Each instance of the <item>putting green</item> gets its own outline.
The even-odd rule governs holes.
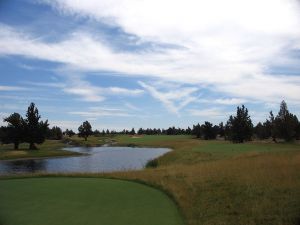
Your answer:
[[[0,180],[0,225],[105,225],[178,225],[183,223],[175,204],[162,192],[153,188],[137,183],[118,180],[95,178],[28,178],[22,179]]]

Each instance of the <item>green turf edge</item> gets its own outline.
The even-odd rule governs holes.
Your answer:
[[[1,175],[0,173],[0,181],[3,180],[23,179],[30,178],[37,178],[35,179],[42,178],[49,178],[53,177],[53,178],[57,177],[68,178],[94,178],[105,179],[118,180],[127,182],[131,182],[147,186],[151,188],[153,188],[161,192],[167,196],[175,205],[184,225],[188,224],[187,223],[187,218],[184,217],[183,211],[178,203],[172,193],[167,190],[160,185],[151,184],[139,179],[133,179],[117,178],[105,175],[106,176],[104,176],[100,174],[54,174],[48,173],[46,174],[36,174],[6,175]]]

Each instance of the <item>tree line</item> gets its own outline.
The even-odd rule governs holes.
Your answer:
[[[289,112],[286,102],[282,100],[278,114],[275,117],[272,110],[268,119],[264,122],[260,122],[254,127],[247,108],[243,105],[237,107],[236,115],[231,115],[225,125],[222,122],[217,125],[212,124],[211,122],[207,121],[200,125],[199,123],[185,129],[181,128],[171,127],[167,129],[146,128],[148,129],[139,128],[136,132],[133,127],[132,130],[124,130],[119,132],[106,130],[100,131],[96,130],[94,134],[99,135],[115,134],[142,135],[193,135],[199,138],[207,140],[215,139],[218,137],[238,143],[241,143],[245,141],[249,141],[255,138],[260,140],[272,138],[273,142],[277,142],[279,139],[287,141],[291,141],[296,139],[300,139],[300,123],[296,115]]]
[[[269,117],[264,122],[260,122],[254,127],[247,108],[243,105],[237,107],[236,115],[231,115],[225,125],[221,122],[217,126],[207,121],[200,125],[199,123],[185,129],[181,128],[171,127],[164,129],[149,128],[145,129],[141,128],[136,131],[133,127],[130,131],[125,129],[119,132],[112,130],[92,130],[91,124],[87,121],[83,122],[78,129],[78,136],[82,137],[86,140],[91,135],[100,136],[121,134],[132,135],[193,135],[197,138],[208,140],[215,139],[218,137],[238,143],[252,140],[253,138],[262,139],[272,139],[275,143],[279,140],[291,141],[296,139],[300,140],[300,123],[296,115],[290,113],[286,104],[283,100],[280,105],[280,109],[275,117],[271,110]],[[36,149],[36,144],[41,144],[47,139],[53,139],[58,140],[62,139],[64,135],[71,137],[76,134],[73,130],[65,130],[63,133],[62,129],[56,126],[49,128],[48,120],[42,122],[37,108],[33,102],[28,106],[25,119],[19,113],[14,113],[3,119],[9,125],[0,127],[0,139],[3,144],[13,143],[15,149],[18,149],[20,143],[25,142],[29,144],[29,149]]]

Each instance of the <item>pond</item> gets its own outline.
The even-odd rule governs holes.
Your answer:
[[[64,150],[74,151],[86,154],[87,155],[80,156],[57,158],[33,159],[12,160],[6,161],[0,161],[0,173],[4,174],[11,173],[33,173],[37,172],[60,173],[68,173],[77,172],[81,173],[100,172],[122,171],[127,170],[136,170],[144,168],[147,162],[152,159],[156,158],[170,151],[170,149],[164,148],[143,148],[121,147],[74,147],[70,148],[65,148]]]

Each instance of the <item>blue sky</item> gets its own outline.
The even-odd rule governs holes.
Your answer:
[[[235,111],[238,105],[245,104],[249,110],[254,123],[266,120],[270,109],[277,113],[281,100],[286,100],[290,111],[300,117],[300,24],[299,3],[295,0],[257,0],[247,1],[229,0],[223,3],[217,0],[205,1],[196,0],[178,1],[167,0],[163,1],[153,0],[138,1],[132,0],[92,0],[86,1],[72,0],[2,0],[0,4],[0,113],[1,124],[3,118],[13,112],[24,114],[30,102],[35,102],[43,119],[49,119],[50,125],[55,125],[76,130],[82,121],[89,120],[94,129],[113,129],[120,130],[124,128],[155,127],[165,128],[171,126],[187,127],[199,122],[210,121],[214,123],[225,122]]]

